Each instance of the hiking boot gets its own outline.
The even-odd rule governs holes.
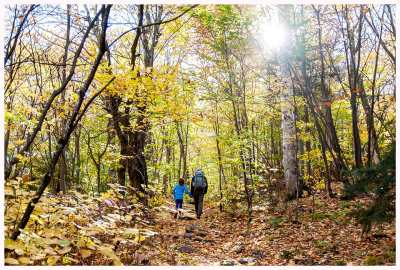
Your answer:
[[[197,219],[200,219],[200,215],[197,215]]]
[[[176,219],[178,214],[179,213],[174,213],[174,218]]]

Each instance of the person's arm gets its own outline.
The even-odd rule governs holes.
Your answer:
[[[175,186],[172,192],[175,198],[175,196],[177,186]]]
[[[192,194],[189,192],[186,186],[184,186],[185,192],[191,197],[189,198],[193,198]]]
[[[205,183],[204,194],[208,193],[207,192],[208,186],[207,178],[204,176]]]
[[[191,194],[195,193],[194,192],[194,185],[193,187],[194,176],[192,177],[191,186]]]

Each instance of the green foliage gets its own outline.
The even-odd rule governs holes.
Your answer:
[[[335,265],[340,266],[345,266],[348,264],[342,260],[337,260],[339,261],[336,261]]]
[[[323,219],[330,216],[329,214],[320,212],[317,212],[313,214],[313,219]]]
[[[347,208],[351,206],[351,203],[350,202],[342,201],[339,203],[339,206],[342,208]]]
[[[353,196],[358,193],[365,192],[370,192],[375,194],[375,200],[368,208],[356,210],[350,214],[357,219],[357,222],[363,226],[363,233],[370,231],[373,223],[389,222],[393,221],[395,217],[395,143],[393,143],[390,152],[386,154],[380,164],[367,168],[356,170],[350,173],[357,179],[356,183],[346,188],[345,191],[348,196]]]
[[[323,207],[324,205],[321,201],[317,200],[315,202],[319,207]]]
[[[294,255],[292,251],[283,250],[282,253],[282,257],[288,260],[293,258]]]
[[[278,217],[276,218],[272,217],[269,219],[269,223],[273,224],[271,226],[271,228],[273,228],[278,227],[281,222],[287,218],[280,216],[282,217]]]
[[[372,255],[374,256],[368,256],[368,258],[364,261],[364,265],[369,265],[367,266],[376,265],[383,265],[384,263],[384,258],[382,257],[376,257],[376,255]]]
[[[324,241],[320,241],[322,242],[319,242],[315,245],[318,247],[323,247],[327,245],[328,244]]]

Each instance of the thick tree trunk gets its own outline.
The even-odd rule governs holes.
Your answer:
[[[126,159],[124,158],[120,158],[118,164],[117,172],[118,180],[118,184],[124,186],[125,186],[125,182],[126,166]],[[126,151],[122,151],[120,152],[124,152]]]
[[[148,123],[146,118],[147,104],[143,106],[136,106],[138,114],[135,127],[136,127],[132,134],[129,135],[129,158],[127,162],[127,169],[129,176],[131,186],[136,188],[144,193],[144,186],[147,186],[148,182],[147,167],[145,153],[145,149],[147,142]],[[143,76],[151,76],[151,72],[153,67],[154,57],[154,52],[161,34],[159,30],[160,26],[158,24],[151,27],[143,28],[143,35],[140,36],[139,28],[132,47],[131,54],[132,69],[134,71],[136,54],[136,48],[139,36],[141,37],[144,53],[144,67],[146,68],[146,72]],[[152,23],[150,11],[147,5],[144,13],[144,5],[139,5],[139,26],[141,26],[143,22],[143,17],[145,16],[148,24]],[[155,23],[161,22],[161,18],[163,11],[163,6],[156,6],[156,16]],[[151,39],[151,44],[149,41],[149,36]],[[143,93],[145,96],[147,93]],[[138,98],[144,98],[142,96]]]
[[[279,72],[282,79],[283,85],[280,90],[281,94],[282,129],[283,133],[282,147],[283,155],[283,164],[286,188],[286,197],[288,200],[296,198],[298,187],[297,148],[294,108],[292,103],[293,101],[294,89],[290,77],[290,66],[289,66],[291,50],[290,22],[288,21],[291,17],[292,5],[279,5],[279,19],[282,24],[286,26],[288,32],[286,38],[286,42],[281,48],[279,55]]]
[[[145,123],[145,118],[143,115],[145,109],[139,107],[138,110],[140,113],[137,120],[137,126],[130,140],[131,143],[129,147],[131,152],[130,156],[127,162],[127,169],[129,176],[130,181],[130,185],[140,191],[144,192],[144,186],[147,186],[148,182],[147,167],[145,156],[145,152],[147,129],[147,123]]]

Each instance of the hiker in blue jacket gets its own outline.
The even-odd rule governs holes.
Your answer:
[[[194,175],[192,179],[191,186],[191,193],[193,194],[195,203],[195,209],[197,217],[199,220],[202,213],[204,196],[207,192],[208,186],[207,180],[201,168],[197,168],[197,170]]]
[[[174,197],[176,204],[176,210],[178,210],[178,208],[182,209],[183,205],[183,195],[185,191],[192,199],[193,197],[184,184],[184,179],[182,178],[179,179],[179,184],[176,185],[173,190]],[[174,218],[176,218],[178,213],[174,213]],[[181,218],[181,211],[179,211],[179,218]]]

